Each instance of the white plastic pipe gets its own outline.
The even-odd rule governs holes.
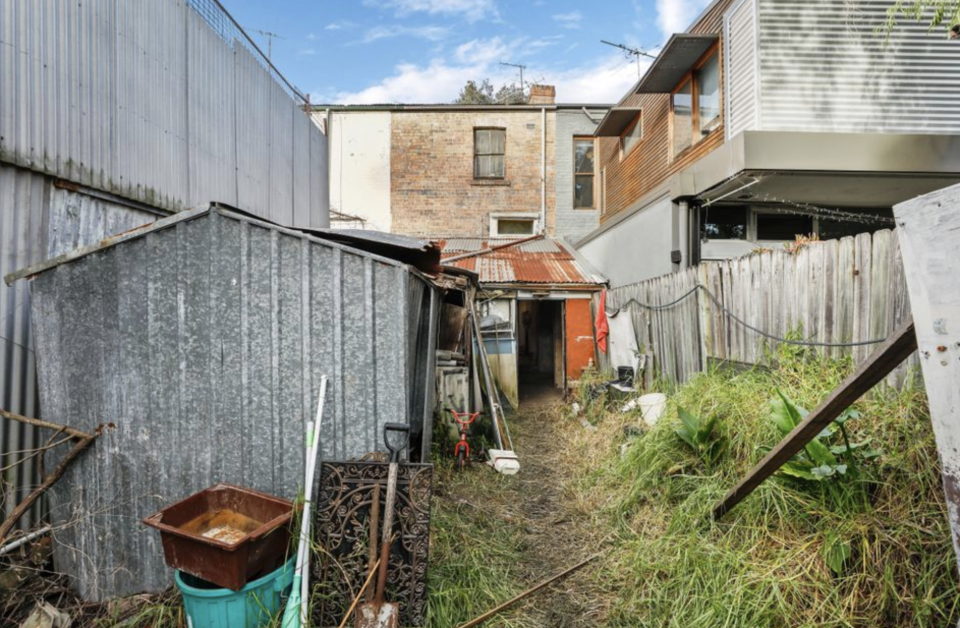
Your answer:
[[[301,585],[301,626],[308,626],[309,600],[309,571],[308,567],[311,530],[311,515],[312,497],[317,458],[317,454],[320,448],[320,438],[327,382],[327,378],[324,374],[321,379],[320,394],[316,418],[313,425],[314,430],[308,445],[308,453],[306,463],[306,473],[304,493],[305,500],[301,525],[300,545],[303,550],[303,555],[298,561],[302,576]]]

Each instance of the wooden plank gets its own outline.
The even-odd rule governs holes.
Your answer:
[[[896,333],[885,341],[875,352],[799,425],[758,463],[713,509],[713,518],[718,519],[734,507],[792,457],[798,453],[828,425],[853,403],[882,380],[917,348],[917,340],[912,320],[899,328]]]

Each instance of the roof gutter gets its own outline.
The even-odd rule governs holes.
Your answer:
[[[459,261],[465,259],[490,253],[496,251],[515,246],[543,238],[543,234],[538,234],[533,236],[508,243],[489,248],[471,252],[448,258],[441,259],[442,264],[447,265],[452,262]]]

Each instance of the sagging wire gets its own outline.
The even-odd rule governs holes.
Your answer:
[[[662,311],[674,307],[699,291],[703,291],[707,296],[723,313],[742,326],[768,339],[781,343],[798,346],[832,348],[845,348],[874,345],[884,342],[886,338],[858,341],[834,343],[794,340],[780,337],[760,329],[742,320],[727,308],[710,290],[701,284],[696,284],[692,289],[677,299],[669,303],[661,305],[653,305],[643,303],[632,297],[621,305],[613,312],[608,312],[608,317],[613,315],[633,304],[642,308],[654,311]]]

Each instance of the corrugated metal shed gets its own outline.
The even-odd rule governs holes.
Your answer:
[[[0,0],[0,160],[166,209],[177,210],[215,201],[242,208],[281,224],[320,228],[328,226],[326,139],[265,66],[266,61],[210,24],[228,24],[230,18],[211,0],[48,0],[40,1]]]
[[[577,254],[573,248],[561,239],[543,237],[484,253],[484,250],[511,243],[509,239],[477,239],[459,238],[441,241],[444,253],[449,259],[455,254],[478,253],[472,257],[444,262],[456,267],[477,272],[480,284],[542,284],[573,287],[600,286],[606,283],[605,279]]]
[[[72,523],[56,533],[56,566],[71,577],[85,599],[98,600],[145,590],[158,592],[171,584],[156,533],[138,525],[139,518],[218,481],[232,482],[290,498],[296,497],[302,475],[304,426],[313,417],[321,374],[331,377],[321,444],[324,459],[348,459],[382,448],[382,426],[387,421],[404,421],[421,432],[432,365],[428,340],[433,286],[405,264],[220,209],[192,210],[26,271],[35,275],[31,285],[41,401],[46,419],[87,429],[109,422],[115,423],[50,492],[53,524]]]
[[[0,276],[83,245],[94,244],[104,237],[156,220],[154,213],[53,186],[48,177],[19,168],[0,164]],[[31,302],[27,283],[21,282],[10,286],[0,285],[0,407],[21,415],[35,416],[39,414],[35,369],[34,339],[30,322]],[[18,453],[42,445],[35,429],[16,422],[0,419],[0,467],[6,468],[2,475],[5,491],[0,497],[0,517],[9,514],[17,503],[38,484],[37,459]],[[41,509],[40,504],[19,523],[26,528],[38,519]],[[25,463],[14,466],[15,461],[25,459]]]

